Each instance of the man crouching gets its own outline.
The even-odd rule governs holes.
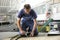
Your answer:
[[[21,9],[21,11],[19,13],[17,17],[18,17],[17,20],[17,26],[19,29],[19,31],[21,35],[25,35],[26,31],[27,27],[28,28],[28,32],[30,32],[30,36],[32,37],[38,35],[37,27],[36,24],[37,26],[36,20],[37,16],[34,10],[30,8],[32,7],[28,4],[25,4],[23,9]],[[22,24],[19,23],[23,22],[22,23]],[[21,19],[22,19],[22,20],[21,21]]]

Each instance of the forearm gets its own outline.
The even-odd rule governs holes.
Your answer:
[[[36,20],[34,20],[34,23],[32,31],[34,32],[37,26]]]
[[[19,30],[22,30],[22,28],[20,24],[20,20],[17,20],[17,28],[18,26]]]

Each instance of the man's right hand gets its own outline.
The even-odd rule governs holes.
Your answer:
[[[25,35],[25,31],[21,30],[20,31],[21,35]]]

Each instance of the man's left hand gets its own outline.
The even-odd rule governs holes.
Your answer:
[[[34,36],[34,32],[31,32],[30,36],[33,37]]]

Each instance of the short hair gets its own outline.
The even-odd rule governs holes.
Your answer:
[[[26,4],[25,3],[24,8],[29,9],[31,8],[30,4]]]
[[[50,14],[52,13],[47,13]]]

